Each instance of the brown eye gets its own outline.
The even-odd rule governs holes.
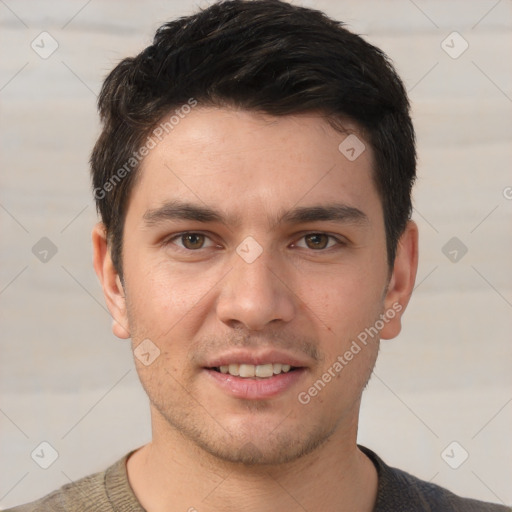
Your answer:
[[[322,249],[326,248],[329,241],[330,236],[322,233],[316,233],[310,234],[305,236],[306,244],[310,249]]]
[[[178,250],[185,254],[187,253],[196,252],[208,249],[213,249],[216,245],[208,235],[198,232],[183,232],[163,240],[160,244],[168,250]]]
[[[180,236],[184,247],[191,250],[198,249],[202,248],[205,240],[205,235],[197,233],[188,233]]]

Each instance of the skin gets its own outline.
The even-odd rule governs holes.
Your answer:
[[[372,511],[379,481],[373,463],[357,448],[356,441],[361,394],[371,374],[378,353],[379,339],[375,337],[307,404],[299,403],[298,392],[307,391],[351,344],[358,334],[376,323],[380,315],[400,304],[401,310],[381,328],[380,339],[391,339],[400,332],[402,315],[409,300],[416,276],[418,236],[416,224],[409,222],[401,238],[393,268],[388,267],[382,205],[372,179],[373,154],[369,144],[357,160],[349,161],[337,148],[347,135],[331,128],[323,118],[311,113],[277,118],[249,112],[197,106],[144,159],[139,180],[129,200],[123,242],[123,284],[113,266],[102,223],[93,228],[94,265],[113,319],[113,333],[120,338],[132,337],[132,349],[148,337],[161,353],[148,367],[135,358],[138,374],[151,402],[152,441],[135,452],[127,461],[128,480],[142,506],[150,512],[183,511],[194,507],[200,511],[262,510]],[[292,387],[269,399],[255,400],[232,397],[213,383],[202,367],[207,360],[236,346],[258,351],[274,346],[305,361],[306,370]],[[174,198],[221,210],[228,219],[227,223],[174,219],[147,226],[143,214]],[[356,208],[366,214],[366,222],[331,220],[292,224],[270,222],[289,209],[337,202]],[[235,250],[250,235],[263,248],[260,257],[248,264]],[[190,240],[177,237],[185,231],[207,235]],[[346,120],[345,127],[364,141],[356,125]],[[305,236],[321,232],[339,239],[323,238]]]

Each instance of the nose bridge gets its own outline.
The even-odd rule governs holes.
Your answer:
[[[280,320],[288,323],[293,317],[295,312],[294,296],[282,282],[282,278],[279,274],[279,266],[276,256],[271,254],[270,249],[266,249],[251,237],[247,237],[237,248],[233,256],[233,268],[228,274],[221,293],[218,299],[217,312],[220,319],[226,323],[239,322],[245,325],[247,329],[256,330],[264,328],[269,322]]]

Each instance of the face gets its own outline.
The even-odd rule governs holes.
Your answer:
[[[415,270],[414,243],[399,251],[391,276],[386,257],[386,243],[382,205],[372,179],[372,151],[353,123],[345,123],[367,147],[356,159],[348,159],[338,147],[348,135],[334,130],[318,115],[273,117],[242,111],[196,107],[146,156],[128,205],[123,242],[124,290],[120,285],[98,230],[95,241],[95,262],[111,312],[118,321],[114,330],[119,336],[131,335],[140,379],[151,401],[154,437],[179,432],[196,447],[220,459],[236,462],[274,464],[292,461],[322,445],[330,438],[355,431],[361,394],[372,371],[378,351],[379,337],[392,337],[399,331],[399,317],[409,297]]]

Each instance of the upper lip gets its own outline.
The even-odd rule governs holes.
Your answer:
[[[206,368],[212,368],[234,364],[242,364],[261,365],[271,363],[289,364],[290,366],[297,367],[303,367],[307,366],[306,362],[292,355],[274,349],[257,352],[244,350],[231,351],[222,355],[220,355],[208,361],[205,365]]]

